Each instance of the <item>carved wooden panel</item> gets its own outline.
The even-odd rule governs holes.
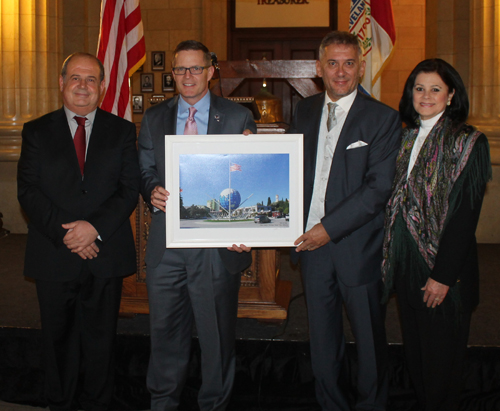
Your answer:
[[[255,318],[269,320],[282,320],[286,318],[292,283],[290,281],[279,281],[280,255],[276,249],[256,249],[252,250],[253,261],[251,266],[241,274],[241,286],[239,294],[239,303],[238,316],[244,318]],[[136,241],[137,267],[137,273],[124,279],[120,310],[120,314],[149,314],[149,310],[146,283],[146,264],[144,260],[151,220],[150,212],[145,202],[140,198],[137,208],[131,217],[131,221]],[[259,129],[266,130],[266,125],[262,125]],[[279,128],[278,133],[284,129]],[[271,129],[276,131],[276,126]]]
[[[238,316],[245,318],[254,318],[272,320],[282,320],[286,318],[291,289],[291,282],[279,280],[280,256],[278,250],[271,248],[267,249],[256,249],[252,250],[253,261],[250,267],[241,274],[241,286],[239,294],[239,305]],[[122,298],[120,310],[121,314],[132,314],[136,313],[149,314],[146,284],[146,264],[144,260],[151,219],[149,209],[141,198],[138,205],[131,219],[135,231],[137,259],[138,263],[137,273],[125,279],[123,285]]]

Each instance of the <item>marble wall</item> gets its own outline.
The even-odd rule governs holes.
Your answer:
[[[162,73],[170,71],[174,48],[182,41],[190,39],[203,41],[203,0],[170,1],[160,0],[141,0],[141,10],[144,27],[144,32],[147,54],[142,73],[150,73],[154,78],[154,91],[150,93],[141,93],[140,86],[140,72],[135,73],[131,78],[132,94],[144,94],[144,110],[150,106],[148,99],[155,95],[163,95],[168,98],[173,96],[173,92],[162,92]],[[153,51],[165,51],[165,71],[152,71],[151,64],[151,55]],[[134,121],[139,123],[142,119],[142,114],[134,114]]]
[[[21,141],[20,137],[23,124],[58,107],[60,103],[57,80],[57,76],[62,58],[62,0],[17,0],[17,1],[0,1],[0,179],[0,210],[3,214],[4,228],[14,233],[27,231],[26,224],[17,201],[16,192],[16,163],[19,156]]]
[[[100,0],[19,0],[14,2],[0,1],[0,52],[2,67],[0,73],[0,210],[3,214],[4,227],[15,233],[26,233],[26,225],[16,199],[16,164],[20,147],[20,131],[24,122],[57,108],[61,103],[57,86],[58,73],[64,57],[76,51],[96,52],[99,30]],[[495,166],[494,177],[500,178],[500,134],[498,89],[499,85],[498,62],[498,7],[493,0],[392,0],[397,33],[395,52],[382,77],[382,101],[397,109],[405,80],[413,67],[425,57],[441,56],[457,68],[471,91],[472,111],[471,123],[478,125],[489,137]],[[226,57],[227,31],[227,0],[141,0],[141,7],[148,56],[142,73],[152,73],[155,81],[154,93],[141,93],[138,72],[131,79],[132,93],[145,95],[145,109],[149,106],[148,98],[155,94],[164,94],[168,98],[173,94],[161,91],[161,71],[151,71],[151,51],[162,51],[166,52],[165,71],[169,70],[173,51],[178,42],[190,38],[202,41],[224,61]],[[500,223],[497,210],[500,197],[500,188],[495,179],[488,187],[477,237],[482,242],[500,242]],[[338,0],[338,28],[348,30],[350,0]],[[140,122],[142,115],[134,114],[134,121]]]

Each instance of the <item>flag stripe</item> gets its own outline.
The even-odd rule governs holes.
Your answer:
[[[391,0],[372,0],[372,14],[374,19],[380,26],[389,36],[391,40],[392,44],[395,44],[396,38],[396,33],[393,13],[392,4]]]
[[[108,45],[110,34],[109,30],[102,30],[103,26],[107,27],[111,26],[112,22],[112,17],[114,14],[114,1],[110,0],[108,2],[103,4],[102,6],[101,27],[98,44],[99,44],[98,54],[98,58],[100,58],[101,62],[104,63],[104,60],[99,57],[100,55],[104,56]]]
[[[113,32],[115,40],[109,45],[111,49],[110,53],[106,53],[106,57],[110,57],[108,62],[107,67],[109,71],[108,82],[108,88],[104,99],[101,106],[104,109],[118,115],[121,115],[115,112],[115,101],[117,97],[116,92],[120,88],[117,83],[122,79],[119,75],[119,68],[121,57],[123,42],[125,35],[124,25],[122,24],[123,10],[122,8],[119,13],[113,21]]]
[[[145,62],[145,47],[144,34],[140,10],[139,0],[102,0],[101,11],[101,24],[98,51],[98,57],[104,65],[107,86],[105,95],[101,104],[101,108],[117,115],[131,120],[129,77]]]

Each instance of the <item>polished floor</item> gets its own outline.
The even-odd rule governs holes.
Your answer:
[[[40,328],[40,319],[34,282],[23,276],[23,260],[26,241],[26,235],[15,234],[0,238],[0,317],[0,327],[33,328]],[[469,342],[471,346],[500,346],[500,323],[499,319],[500,285],[500,244],[480,244],[479,249],[481,280],[481,301],[472,318],[471,331]],[[287,249],[282,249],[280,279],[292,281],[293,285],[288,320],[280,324],[266,323],[250,319],[238,319],[237,338],[242,339],[297,341],[308,341],[306,307],[299,270],[290,263]],[[120,318],[118,326],[118,334],[130,334],[149,335],[149,315],[138,315],[132,318]],[[401,344],[401,336],[396,301],[393,297],[388,304],[386,327],[389,344]],[[348,322],[346,317],[345,330],[347,341],[353,341]]]
[[[40,327],[40,321],[34,282],[22,276],[24,250],[26,242],[26,235],[10,235],[0,239],[0,332],[4,335],[25,335],[30,334],[37,335]],[[306,308],[299,271],[289,263],[288,249],[281,249],[281,279],[293,281],[292,297],[287,321],[280,324],[265,323],[250,319],[239,319],[237,329],[238,347],[244,347],[253,342],[264,343],[265,350],[282,350],[283,344],[292,343],[306,352],[308,339]],[[496,347],[500,347],[500,315],[498,310],[500,298],[500,245],[488,245],[484,244],[479,246],[481,281],[481,303],[473,315],[469,343],[473,351],[485,347],[492,350]],[[148,315],[138,315],[132,318],[119,318],[118,335],[123,339],[131,337],[147,348],[149,332]],[[393,352],[398,353],[398,346],[401,342],[401,337],[396,302],[393,297],[388,305],[387,320],[386,324],[389,343],[393,345]],[[0,402],[0,411],[14,411],[35,410],[43,408]],[[347,341],[352,342],[352,336],[346,317],[345,332]],[[257,406],[256,410],[265,409]],[[493,381],[499,380],[497,375]]]

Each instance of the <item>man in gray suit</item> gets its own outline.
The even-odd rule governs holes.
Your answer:
[[[348,411],[353,409],[340,385],[345,346],[341,305],[345,306],[356,342],[358,367],[356,410],[385,411],[388,393],[387,350],[384,320],[386,311],[380,303],[382,287],[381,270],[384,215],[385,205],[390,197],[401,133],[401,122],[396,111],[358,91],[359,78],[363,76],[366,62],[362,60],[362,50],[355,35],[345,32],[334,31],[325,36],[319,48],[319,59],[316,64],[317,73],[323,80],[326,91],[302,100],[297,104],[291,131],[304,134],[304,213],[305,233],[296,240],[297,250],[292,254],[295,261],[300,260],[308,311],[312,366],[316,381],[316,394],[322,410]]]
[[[201,410],[224,410],[228,403],[234,379],[235,365],[234,346],[240,272],[251,264],[251,256],[247,247],[234,245],[229,249],[165,249],[165,207],[169,194],[165,187],[165,135],[184,134],[230,134],[256,132],[256,127],[250,112],[245,108],[209,93],[208,84],[214,72],[209,51],[203,44],[191,40],[182,42],[176,48],[172,65],[172,72],[180,95],[152,107],[144,115],[139,136],[139,156],[142,175],[141,192],[152,211],[152,220],[145,260],[147,265],[147,286],[149,298],[151,331],[151,354],[147,378],[147,385],[152,397],[151,409],[155,411],[177,410],[188,367],[193,319],[198,333],[202,354],[202,381],[198,401]]]

